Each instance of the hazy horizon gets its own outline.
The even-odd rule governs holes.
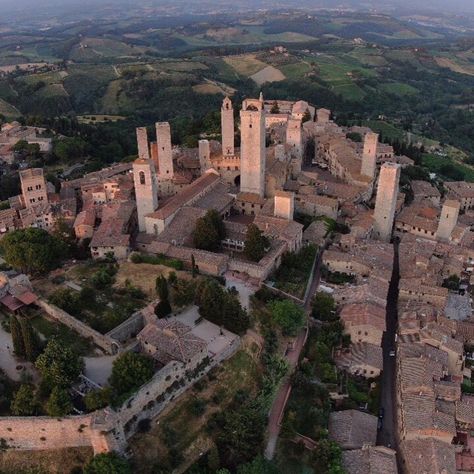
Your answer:
[[[283,5],[292,8],[312,8],[325,7],[329,8],[348,7],[364,9],[369,8],[388,11],[392,9],[421,10],[431,11],[435,10],[455,13],[474,12],[474,0],[286,0]],[[118,5],[123,6],[137,7],[137,3],[132,0],[18,0],[14,2],[10,0],[0,0],[0,5],[4,13],[18,12],[24,15],[32,12],[23,9],[30,8],[57,9],[56,13],[65,10],[79,8],[84,9],[85,5],[93,7],[95,5],[99,7]],[[188,0],[184,2],[168,0],[145,0],[140,6],[176,5],[178,3],[185,3],[196,8],[201,6],[203,11],[208,7],[212,6],[217,7],[222,6],[252,8],[268,7],[275,3],[270,0],[203,0]],[[276,5],[282,5],[278,1]]]

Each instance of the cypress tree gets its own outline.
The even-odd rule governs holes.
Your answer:
[[[21,357],[25,357],[26,354],[22,332],[20,324],[16,316],[12,315],[10,318],[10,328],[11,332],[14,351],[17,356]]]
[[[20,321],[21,333],[22,335],[25,354],[26,359],[30,361],[34,361],[38,355],[39,343],[37,336],[33,329],[30,322],[26,318],[21,318]]]

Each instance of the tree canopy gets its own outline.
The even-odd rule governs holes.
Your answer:
[[[44,352],[37,357],[35,365],[42,375],[42,383],[51,390],[55,387],[65,388],[69,388],[81,373],[84,367],[84,363],[82,359],[68,347],[62,345],[57,339],[53,338],[49,340]]]
[[[83,469],[84,474],[131,474],[132,471],[128,462],[117,454],[113,452],[109,453],[102,453],[94,456],[94,457]]]
[[[116,396],[125,395],[137,389],[142,385],[150,380],[154,372],[154,367],[153,360],[145,355],[132,352],[125,352],[114,361],[112,371],[109,381]]]
[[[209,251],[216,251],[220,246],[221,240],[225,239],[226,233],[225,226],[222,218],[216,210],[211,209],[202,217],[197,220],[193,234],[193,243],[196,248]]]
[[[0,248],[4,255],[6,262],[11,266],[25,273],[39,274],[46,273],[58,267],[67,255],[67,248],[64,242],[55,237],[44,230],[36,228],[28,228],[16,230],[7,234],[0,242]]]
[[[269,240],[258,227],[254,224],[250,224],[247,229],[246,240],[245,242],[244,253],[250,260],[257,262],[261,260],[270,246]]]
[[[272,301],[269,305],[273,321],[280,326],[284,335],[295,336],[299,329],[303,327],[305,320],[304,310],[292,301],[288,300],[282,300],[280,301]]]

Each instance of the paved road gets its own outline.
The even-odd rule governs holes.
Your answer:
[[[395,335],[397,328],[398,313],[397,306],[398,298],[399,272],[398,249],[398,243],[394,243],[394,261],[392,278],[390,283],[387,301],[387,308],[386,319],[387,329],[382,340],[383,356],[383,368],[381,384],[381,405],[384,409],[383,427],[378,433],[377,444],[396,449],[397,439],[396,435],[397,431],[396,414],[396,357],[391,357],[389,352],[395,349]]]
[[[267,429],[267,443],[264,454],[265,458],[271,460],[274,456],[276,445],[280,430],[280,425],[284,412],[289,392],[291,389],[291,377],[298,362],[307,337],[307,327],[304,327],[297,336],[293,350],[289,351],[285,356],[289,366],[288,374],[283,381],[280,386],[270,411]],[[311,283],[304,306],[308,317],[311,310],[311,300],[319,285],[321,270],[322,253],[318,254],[316,264]]]

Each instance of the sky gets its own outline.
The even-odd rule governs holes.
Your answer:
[[[369,6],[388,11],[392,10],[396,11],[400,7],[411,10],[424,10],[431,11],[436,10],[461,14],[465,12],[474,13],[474,0],[288,0],[284,3],[290,7],[304,6],[309,8],[318,6],[333,7],[340,6],[365,7]],[[130,4],[131,8],[135,4],[134,0],[13,0],[0,0],[0,8],[4,12],[11,12],[32,13],[32,9],[39,9],[38,14],[50,9],[56,10],[57,14],[64,10],[71,10],[75,7],[84,9],[85,5],[97,5]],[[253,5],[257,8],[263,5],[268,6],[272,4],[272,0],[236,0],[232,2],[222,0],[227,4],[243,4],[248,7]],[[141,3],[153,3],[157,5],[165,3],[173,4],[172,0],[146,0]],[[210,4],[219,5],[221,0],[205,0],[206,7]],[[202,0],[186,0],[195,7],[200,4]]]

